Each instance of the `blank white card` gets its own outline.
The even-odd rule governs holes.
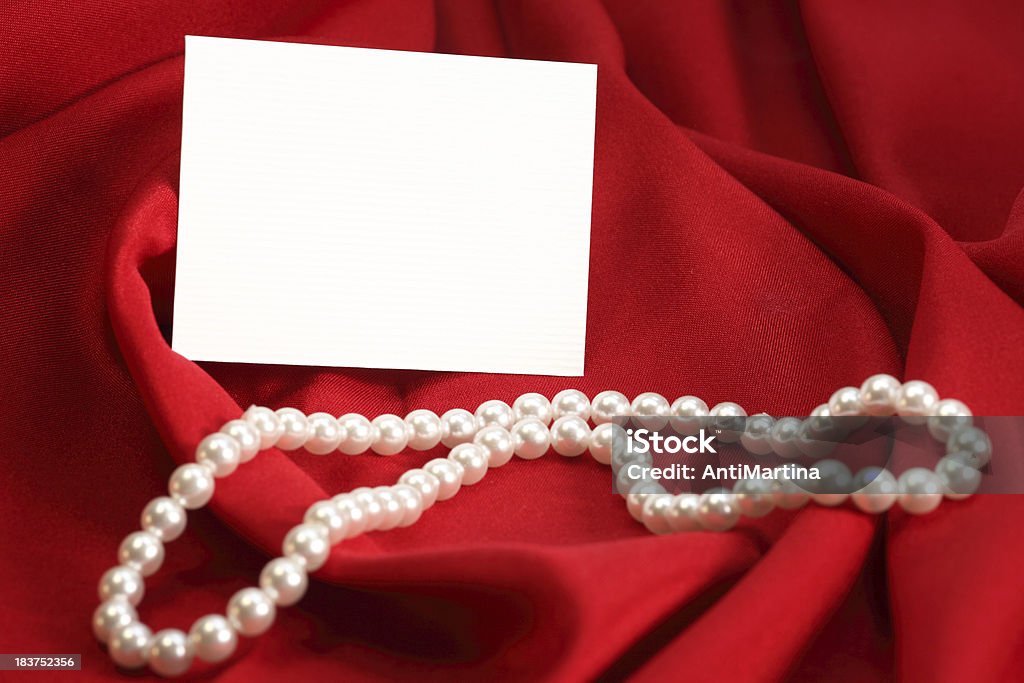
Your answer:
[[[592,187],[596,81],[596,65],[461,56],[187,36],[186,49],[173,349],[193,360],[380,368],[398,368],[578,376],[583,375]]]

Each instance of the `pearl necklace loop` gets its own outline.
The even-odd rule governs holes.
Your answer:
[[[558,393],[550,400],[538,393],[522,394],[511,406],[500,400],[487,400],[473,413],[456,407],[439,416],[428,410],[414,410],[404,418],[387,413],[371,420],[353,412],[337,418],[321,411],[307,416],[293,408],[252,407],[198,442],[194,462],[179,466],[170,476],[167,495],[152,499],[142,511],[139,530],[128,534],[118,548],[116,565],[103,574],[98,589],[101,603],[93,615],[93,631],[118,666],[131,670],[146,665],[163,677],[184,674],[196,659],[215,665],[233,656],[240,636],[258,637],[271,627],[278,608],[296,604],[307,590],[310,573],[325,565],[333,545],[361,534],[411,526],[437,502],[447,500],[512,459],[535,460],[551,450],[568,458],[587,453],[616,472],[616,484],[632,516],[654,534],[730,530],[742,516],[760,518],[775,508],[796,509],[812,501],[827,507],[850,501],[865,513],[880,514],[897,504],[912,515],[932,512],[944,498],[958,500],[974,494],[993,450],[987,434],[973,425],[972,412],[958,399],[940,400],[935,388],[923,381],[900,382],[890,375],[874,375],[857,387],[840,388],[805,421],[758,414],[751,417],[736,403],[724,402],[711,407],[695,396],[683,396],[672,402],[654,392],[642,393],[631,402],[618,391],[602,391],[592,399],[572,388]],[[316,455],[373,453],[390,457],[406,449],[427,451],[440,443],[450,451],[446,458],[436,458],[401,475],[395,485],[357,488],[313,504],[284,538],[280,556],[268,562],[259,575],[258,586],[242,589],[230,597],[224,614],[202,615],[187,632],[168,628],[153,634],[135,611],[145,592],[144,578],[160,570],[167,544],[185,532],[188,511],[202,508],[213,497],[216,479],[226,477],[266,448],[304,449]],[[711,421],[722,441],[738,441],[749,453],[822,456],[820,436],[835,427],[830,417],[895,416],[926,426],[933,437],[946,443],[946,453],[933,470],[915,466],[897,477],[884,468],[866,468],[855,475],[839,460],[818,461],[824,492],[810,492],[789,479],[745,479],[728,489],[671,495],[655,480],[634,481],[624,477],[626,458],[613,450],[617,416]],[[729,433],[728,424],[742,419],[741,433]]]

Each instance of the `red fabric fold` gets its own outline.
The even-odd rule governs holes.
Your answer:
[[[81,652],[85,680],[119,676],[88,628],[97,582],[146,501],[162,492],[171,469],[190,458],[197,440],[251,404],[365,414],[475,406],[487,399],[576,387],[591,395],[608,388],[738,401],[751,412],[805,414],[839,388],[878,372],[925,379],[981,414],[1021,414],[1024,404],[1024,157],[1021,10],[1017,3],[731,3],[399,1],[204,2],[134,4],[37,2],[0,11],[0,308],[1,466],[0,652]],[[184,33],[311,41],[332,44],[599,63],[597,130],[586,376],[577,380],[544,377],[192,363],[170,350]],[[989,496],[944,506],[928,517],[869,518],[846,508],[778,512],[728,533],[653,537],[630,519],[602,467],[587,459],[516,461],[432,510],[413,528],[361,537],[337,547],[303,601],[210,678],[249,681],[289,677],[558,680],[594,679],[1007,681],[1024,677],[1024,600],[1018,585],[1024,505],[1017,496]],[[209,509],[195,515],[148,587],[140,615],[153,627],[185,627],[249,583],[311,501],[357,486],[392,483],[403,470],[442,454],[439,450],[384,458],[266,452],[219,485]]]

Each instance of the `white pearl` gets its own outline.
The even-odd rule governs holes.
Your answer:
[[[284,429],[277,417],[276,413],[268,407],[254,406],[249,407],[243,415],[242,419],[255,429],[259,435],[262,449],[266,449],[275,445],[283,433]]]
[[[928,429],[933,438],[945,443],[953,433],[969,427],[973,425],[972,413],[966,405],[957,399],[945,399],[938,402],[933,416],[928,417]]]
[[[561,455],[568,457],[576,457],[585,452],[589,446],[591,431],[585,420],[575,415],[569,415],[558,418],[550,427],[551,448]]]
[[[382,508],[381,515],[375,527],[379,530],[385,531],[393,529],[399,526],[403,519],[405,511],[401,502],[388,485],[373,488],[373,492]]]
[[[799,452],[807,456],[818,459],[823,458],[832,453],[837,444],[832,441],[824,440],[815,435],[812,426],[814,418],[807,418],[809,419],[801,422],[795,443]]]
[[[888,374],[878,374],[865,379],[859,390],[859,399],[865,414],[873,416],[889,416],[895,414],[901,385],[900,381]]]
[[[106,601],[119,596],[124,597],[132,606],[137,606],[143,597],[145,590],[143,578],[139,571],[134,568],[126,566],[117,566],[106,571],[101,578],[98,587],[98,594],[101,601]]]
[[[770,415],[762,413],[750,417],[746,421],[744,431],[740,439],[742,446],[750,453],[758,455],[767,455],[773,451],[771,436],[775,421]]]
[[[215,477],[221,478],[232,474],[238,467],[241,455],[241,446],[234,438],[222,433],[215,433],[205,437],[197,446],[195,454],[196,462],[210,470]]]
[[[461,465],[464,469],[464,474],[462,480],[462,485],[467,486],[472,485],[483,479],[488,470],[488,460],[486,452],[479,446],[471,443],[456,445],[449,454],[448,459]]]
[[[492,468],[500,467],[508,463],[514,454],[512,437],[507,428],[493,424],[483,427],[475,436],[472,442],[485,450],[488,457],[488,466]]]
[[[613,450],[617,444],[624,444],[626,437],[625,431],[620,425],[610,422],[604,422],[597,425],[591,432],[589,444],[589,451],[594,460],[603,465],[610,465]]]
[[[538,393],[527,393],[518,397],[514,402],[512,407],[515,420],[517,422],[530,417],[537,418],[546,425],[551,423],[553,415],[550,401],[544,396]]]
[[[894,475],[886,469],[877,467],[866,467],[858,472],[853,481],[850,498],[854,505],[864,512],[871,514],[880,514],[888,510],[898,500],[899,494],[898,484]]]
[[[414,450],[419,451],[428,450],[437,446],[441,439],[441,422],[439,416],[430,410],[420,409],[411,412],[405,417],[405,422],[408,427],[408,446]]]
[[[360,504],[348,493],[344,493],[333,497],[331,501],[337,508],[340,514],[345,521],[345,538],[353,538],[364,532],[367,528],[369,520],[366,512]]]
[[[471,442],[477,430],[475,416],[467,410],[455,408],[445,412],[441,417],[441,443],[448,448],[453,448],[459,444]]]
[[[172,473],[169,480],[168,490],[171,497],[184,508],[191,510],[200,508],[208,503],[214,492],[214,481],[213,476],[207,468],[194,463],[190,463],[178,467]]]
[[[459,463],[455,463],[445,458],[437,458],[426,463],[422,469],[439,480],[439,486],[437,500],[442,501],[452,498],[460,489],[465,470]]]
[[[641,510],[642,523],[651,532],[657,534],[665,534],[672,531],[667,514],[674,496],[667,494],[648,494],[643,504]]]
[[[619,469],[614,480],[613,490],[625,496],[639,484],[645,482],[657,482],[642,470],[651,466],[650,454],[644,454],[645,458],[634,460]],[[638,468],[631,468],[630,465],[638,465]]]
[[[202,661],[209,663],[219,663],[231,657],[237,648],[238,640],[237,633],[226,618],[219,614],[208,614],[196,620],[190,629],[188,636],[196,657]]]
[[[812,498],[820,505],[828,507],[838,506],[847,500],[853,488],[853,476],[847,465],[835,459],[826,459],[816,463],[813,467],[817,469],[820,479],[816,480],[808,480],[807,485],[812,488]]]
[[[828,405],[823,404],[816,407],[811,413],[807,421],[809,425],[808,436],[821,440],[832,441],[837,440],[843,437],[842,425],[838,424],[836,419],[832,416]]]
[[[242,419],[235,419],[226,423],[221,427],[220,432],[233,438],[240,445],[240,453],[239,462],[244,463],[253,459],[261,449],[262,438],[260,432],[248,422]]]
[[[776,497],[776,506],[781,509],[788,510],[792,510],[800,508],[806,505],[810,499],[809,486],[803,483],[802,480],[795,480],[781,475],[777,480],[779,487]]]
[[[752,518],[764,517],[775,508],[776,495],[780,488],[778,483],[771,479],[753,478],[751,479],[742,479],[736,483],[733,489],[739,509],[742,515]]]
[[[273,600],[259,588],[249,587],[236,592],[229,601],[226,612],[229,621],[238,633],[247,637],[259,636],[269,629],[273,622],[276,614],[276,609]]]
[[[971,459],[969,453],[960,452],[944,456],[937,464],[935,470],[942,482],[946,498],[953,500],[958,500],[966,498],[976,493],[981,483],[981,473],[976,469],[970,466]]]
[[[933,414],[939,401],[939,397],[936,389],[926,382],[918,380],[913,380],[902,384],[896,402],[896,411],[908,424],[925,424],[928,416]]]
[[[676,399],[670,407],[670,423],[674,430],[682,434],[696,434],[706,423],[706,418],[711,414],[707,405],[701,398],[690,395],[686,395]]]
[[[126,669],[135,669],[145,665],[149,645],[152,639],[152,632],[146,625],[134,620],[133,622],[119,627],[111,632],[108,643],[108,652],[111,658],[117,665]]]
[[[308,575],[306,569],[297,561],[288,557],[279,557],[268,562],[261,571],[259,578],[259,587],[276,605],[284,607],[293,605],[303,598],[308,588]]]
[[[343,429],[335,417],[327,413],[318,412],[309,415],[307,419],[308,427],[308,436],[304,446],[308,452],[318,455],[326,455],[336,450],[345,436]]]
[[[355,413],[349,413],[339,417],[338,422],[344,432],[344,436],[337,449],[347,455],[357,455],[366,452],[373,443],[375,436],[375,430],[372,424],[365,416]]]
[[[790,417],[783,417],[775,422],[770,432],[769,441],[772,449],[780,458],[793,459],[800,455],[797,443],[802,423],[798,418]]]
[[[160,676],[169,677],[174,677],[182,674],[188,670],[192,663],[194,656],[192,644],[187,635],[179,629],[164,629],[154,634],[149,644],[146,659],[151,669]]]
[[[550,433],[548,427],[540,420],[536,418],[525,418],[514,425],[511,432],[515,454],[522,459],[527,460],[537,459],[545,454],[550,446]]]
[[[187,520],[187,515],[183,507],[170,497],[162,496],[153,499],[145,507],[140,517],[140,525],[144,530],[149,532],[166,543],[177,539],[185,531]]]
[[[101,603],[94,612],[92,624],[95,637],[102,643],[108,642],[110,635],[114,630],[138,620],[137,610],[123,597],[115,597]]]
[[[635,397],[630,406],[630,413],[633,418],[633,422],[652,431],[663,430],[668,423],[670,407],[667,399],[660,394],[653,392],[645,392]]]
[[[405,449],[408,443],[409,434],[408,427],[404,420],[397,415],[389,414],[384,414],[375,418],[372,423],[375,428],[375,437],[370,449],[379,455],[386,456],[394,455]]]
[[[424,510],[433,506],[438,497],[440,486],[440,481],[437,477],[423,469],[413,469],[407,471],[400,476],[398,482],[416,488],[420,493]]]
[[[597,394],[591,403],[591,417],[595,425],[599,425],[611,422],[615,417],[628,417],[630,413],[630,401],[625,395],[618,391],[606,390]]]
[[[948,454],[963,452],[967,454],[967,464],[979,470],[983,468],[990,462],[992,454],[992,446],[988,435],[980,429],[975,427],[968,428],[959,430],[951,435],[948,440],[946,446]]]
[[[283,428],[283,432],[276,445],[280,450],[296,450],[304,445],[309,435],[308,418],[299,410],[289,407],[277,409],[276,414]]]
[[[291,557],[302,564],[307,571],[316,571],[325,563],[330,553],[330,547],[327,528],[320,524],[303,523],[292,528],[286,536],[282,545],[282,554],[287,557]]]
[[[557,393],[552,399],[551,403],[552,411],[552,418],[557,419],[564,416],[571,415],[575,415],[580,417],[584,420],[589,420],[591,413],[591,405],[589,400],[583,392],[573,389],[567,389]]]
[[[476,425],[479,430],[490,425],[497,425],[509,430],[516,420],[512,408],[505,402],[498,400],[489,400],[480,405],[475,412]]]
[[[921,467],[915,467],[907,470],[900,475],[898,483],[900,493],[899,504],[905,511],[911,514],[926,514],[936,509],[943,499],[944,491],[942,479],[937,473],[929,469]]]
[[[700,499],[699,495],[691,493],[683,493],[674,496],[665,514],[671,531],[677,533],[699,531],[701,527],[697,517]]]
[[[636,522],[643,523],[642,507],[649,494],[666,494],[664,487],[660,483],[650,480],[646,480],[634,484],[628,491],[625,496],[626,503],[628,512]]]
[[[399,527],[406,527],[410,526],[419,520],[424,510],[424,503],[422,495],[418,489],[410,485],[402,484],[398,484],[391,487],[391,492],[397,499],[403,511],[403,515],[399,523]]]
[[[861,400],[861,394],[860,390],[854,387],[843,387],[833,393],[828,403],[828,407],[831,415],[837,417],[856,416],[864,414],[864,406]]]
[[[744,429],[745,419],[747,415],[743,408],[734,402],[723,402],[714,406],[709,412],[714,428],[719,431],[717,435],[718,440],[724,443],[732,443],[740,440]]]
[[[309,507],[304,516],[303,521],[310,524],[318,523],[324,526],[328,531],[328,539],[331,544],[336,544],[345,538],[347,534],[347,520],[333,500],[320,500]]]
[[[153,534],[146,531],[137,531],[127,535],[118,548],[118,561],[123,565],[129,566],[138,570],[142,576],[150,576],[158,570],[164,561],[165,553],[163,545],[159,538]]]
[[[625,467],[631,464],[637,463],[643,466],[651,466],[653,463],[653,457],[650,451],[642,452],[629,452],[625,444],[625,440],[629,437],[621,436],[622,441],[621,448],[613,450],[610,460],[610,465],[613,471],[617,474]]]
[[[719,532],[731,529],[739,520],[740,512],[735,495],[721,491],[709,491],[700,495],[697,505],[696,517],[702,529]]]

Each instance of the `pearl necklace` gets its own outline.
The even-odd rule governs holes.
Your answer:
[[[955,399],[940,400],[933,386],[919,380],[902,383],[889,375],[874,375],[861,386],[839,389],[805,421],[759,414],[749,418],[737,403],[723,402],[711,407],[695,396],[683,396],[671,404],[661,395],[648,391],[630,401],[621,392],[603,391],[591,400],[577,390],[560,391],[551,401],[537,393],[522,394],[511,406],[499,400],[486,401],[473,413],[459,408],[439,416],[428,410],[414,410],[404,418],[386,413],[371,420],[354,412],[338,418],[323,412],[307,416],[293,408],[252,407],[199,442],[194,462],[180,466],[169,476],[168,495],[155,498],[142,510],[140,531],[131,532],[119,546],[118,565],[105,572],[99,583],[100,604],[93,617],[93,630],[116,664],[127,669],[148,665],[161,676],[177,676],[187,671],[196,657],[207,663],[223,662],[235,652],[239,635],[253,638],[265,632],[274,621],[277,608],[295,604],[306,592],[309,574],[324,565],[333,545],[365,532],[411,526],[430,507],[481,481],[489,469],[504,465],[514,456],[531,461],[551,450],[570,458],[588,451],[596,461],[615,469],[617,490],[625,497],[628,512],[653,533],[729,530],[741,516],[762,517],[776,507],[795,510],[811,500],[832,507],[849,499],[862,511],[879,515],[896,503],[912,515],[933,511],[943,498],[962,499],[978,490],[980,472],[992,455],[988,435],[974,427],[970,410]],[[216,478],[225,478],[264,449],[305,450],[322,456],[330,453],[394,455],[408,448],[427,451],[441,442],[450,454],[405,472],[394,486],[364,487],[315,503],[283,539],[282,556],[272,560],[260,571],[259,586],[242,589],[230,598],[225,613],[200,617],[187,633],[169,628],[153,634],[135,611],[144,594],[144,580],[164,563],[164,544],[178,538],[185,530],[187,511],[201,508],[213,497]],[[946,442],[947,453],[933,470],[917,467],[896,476],[882,468],[867,468],[855,476],[838,460],[822,460],[816,465],[830,492],[812,493],[789,480],[747,479],[726,490],[670,495],[654,480],[635,481],[623,476],[626,464],[637,457],[613,450],[616,416],[710,421],[722,441],[740,441],[749,452],[792,458],[797,452],[820,456],[821,434],[836,430],[829,417],[886,416],[896,414],[911,423],[926,424],[933,437]],[[744,424],[733,434],[725,427],[738,418]],[[836,493],[846,482],[853,493]]]

